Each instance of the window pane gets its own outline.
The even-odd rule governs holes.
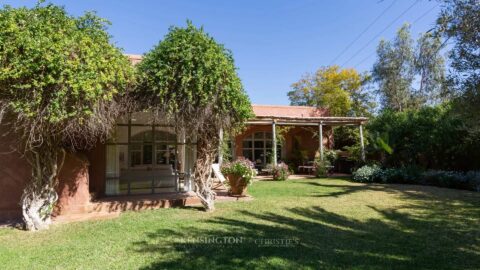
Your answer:
[[[243,141],[242,145],[244,149],[245,148],[252,148],[252,141]]]
[[[131,144],[130,146],[130,150],[133,151],[141,151],[142,147],[141,144]]]
[[[152,127],[148,126],[132,126],[131,129],[131,141],[134,142],[151,142],[152,140]]]
[[[255,141],[254,144],[254,146],[256,149],[259,148],[263,149],[264,147],[264,141]]]
[[[267,149],[271,149],[272,147],[272,141],[266,141],[266,147]]]
[[[110,143],[128,143],[128,126],[116,126],[111,136],[108,141]]]
[[[133,167],[137,165],[141,165],[141,151],[131,151],[130,154],[130,162],[132,167]]]
[[[133,124],[152,125],[153,123],[153,114],[148,112],[135,112],[137,113],[133,113],[131,117],[131,123]]]
[[[249,160],[252,161],[252,151],[250,150],[243,150],[242,153],[243,157],[244,157]]]
[[[167,149],[167,145],[165,144],[157,144],[156,146],[156,150],[159,151],[166,151]]]
[[[264,137],[264,133],[262,132],[256,132],[254,135],[254,139],[263,139]]]
[[[257,164],[263,164],[264,162],[264,153],[263,149],[259,150],[255,149],[254,152],[254,162]]]
[[[167,164],[168,152],[166,151],[157,151],[156,156],[156,163],[159,164]]]
[[[175,166],[176,156],[176,149],[174,145],[169,145],[168,148],[168,164],[172,164],[170,165]]]
[[[266,132],[265,135],[266,139],[270,139],[271,141],[272,137],[272,133],[270,132]]]
[[[174,142],[176,138],[173,128],[169,127],[155,127],[155,139],[156,141],[169,142]]]
[[[143,148],[143,164],[146,165],[152,164],[153,154],[153,149],[152,145],[144,145]]]

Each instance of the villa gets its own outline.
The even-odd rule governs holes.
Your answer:
[[[55,211],[57,219],[73,220],[77,217],[96,213],[97,218],[100,213],[117,213],[121,210],[166,207],[195,202],[194,187],[191,175],[196,157],[196,141],[186,141],[184,134],[176,134],[173,128],[164,123],[155,123],[147,112],[138,112],[118,120],[111,138],[104,143],[99,143],[91,152],[68,154],[61,172],[58,190],[59,198]],[[247,122],[247,127],[243,132],[232,139],[230,145],[233,158],[244,157],[254,162],[259,169],[271,164],[292,159],[300,152],[309,160],[313,160],[316,152],[321,154],[333,145],[333,126],[342,125],[356,125],[362,130],[362,126],[368,119],[361,117],[337,117],[329,116],[328,111],[313,107],[290,106],[253,105],[255,117]],[[26,161],[10,148],[12,137],[1,137],[0,152],[0,221],[19,219],[22,213],[19,204],[23,189],[30,176],[30,170]],[[129,56],[133,64],[138,63],[142,58],[138,56]],[[282,134],[277,134],[277,127],[285,128]],[[150,196],[147,203],[144,196]],[[277,140],[280,135],[282,140]]]

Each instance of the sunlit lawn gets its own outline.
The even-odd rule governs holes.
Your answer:
[[[339,179],[306,179],[281,182],[256,182],[248,190],[256,199],[250,202],[232,202],[218,203],[216,212],[206,213],[196,208],[168,209],[140,212],[129,212],[114,220],[87,222],[54,226],[51,230],[33,233],[12,229],[0,229],[0,269],[106,269],[239,269],[243,268],[284,269],[342,269],[346,268],[363,269],[453,269],[480,269],[480,193],[431,187],[402,185],[366,185],[353,183]]]

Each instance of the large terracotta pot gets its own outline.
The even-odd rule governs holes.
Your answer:
[[[240,175],[239,176],[232,174],[228,174],[227,177],[230,187],[230,195],[241,196],[245,196],[247,191],[247,185]]]

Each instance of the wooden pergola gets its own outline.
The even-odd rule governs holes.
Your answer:
[[[276,125],[287,126],[318,126],[319,134],[319,151],[321,160],[325,159],[324,158],[323,133],[323,126],[358,126],[360,133],[361,155],[362,160],[365,160],[365,154],[363,132],[363,126],[369,119],[365,117],[286,117],[264,116],[258,116],[253,119],[248,121],[246,125],[271,125],[272,129],[272,148],[273,158],[272,162],[275,167],[277,164],[276,131]]]

